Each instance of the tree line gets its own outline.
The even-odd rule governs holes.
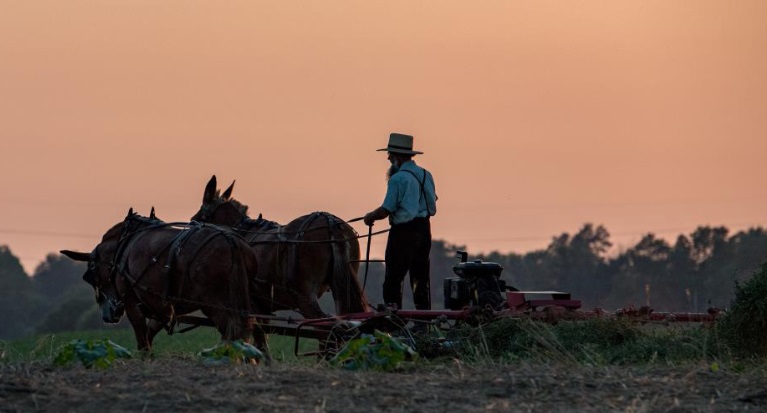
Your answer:
[[[710,307],[727,308],[734,296],[735,285],[750,278],[767,259],[767,233],[761,226],[732,234],[726,227],[701,226],[688,235],[679,235],[673,244],[651,233],[644,235],[636,245],[615,251],[608,231],[604,226],[587,223],[574,234],[564,233],[554,237],[546,248],[521,254],[492,252],[484,254],[468,251],[470,258],[499,263],[504,267],[502,278],[510,285],[524,291],[552,290],[572,293],[572,298],[582,300],[584,308],[601,308],[611,311],[632,305],[636,307],[648,305],[657,311],[702,312]],[[85,265],[56,254],[49,254],[30,277],[26,274],[18,259],[7,246],[0,246],[0,314],[4,315],[0,327],[0,339],[16,338],[32,334],[94,328],[102,325],[91,287],[82,280]],[[458,261],[455,251],[466,250],[465,246],[435,239],[431,253],[431,287],[433,309],[443,308],[443,279],[454,276],[452,268]],[[367,274],[363,263],[359,276],[371,304],[381,303],[384,264],[372,263]],[[406,285],[403,304],[407,308],[413,308],[412,295]],[[326,311],[333,312],[331,296],[326,293],[322,301]]]

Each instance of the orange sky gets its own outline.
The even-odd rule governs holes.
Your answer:
[[[416,160],[434,173],[440,198],[433,237],[468,246],[472,255],[493,250],[522,252],[545,247],[554,234],[577,231],[586,221],[607,226],[615,243],[629,247],[648,231],[671,237],[707,223],[737,229],[767,224],[767,161],[767,1],[718,1],[318,1],[27,1],[3,0],[0,25],[0,244],[9,245],[30,273],[46,254],[65,248],[89,251],[111,225],[121,220],[131,205],[146,215],[152,204],[166,221],[187,220],[198,209],[205,183],[215,173],[224,184],[237,179],[234,196],[267,218],[282,222],[315,210],[327,210],[349,220],[381,204],[385,189],[386,155],[378,152],[392,130],[414,134],[416,149],[426,152]],[[385,235],[374,240],[374,255],[381,258]]]

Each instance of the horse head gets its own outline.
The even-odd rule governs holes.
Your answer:
[[[109,323],[117,323],[126,311],[123,299],[125,289],[121,287],[119,260],[121,245],[132,235],[144,227],[161,223],[153,214],[149,218],[138,215],[131,207],[123,222],[117,224],[107,231],[98,245],[89,253],[66,250],[59,251],[70,259],[89,263],[82,279],[94,288],[96,300],[100,308],[103,321]]]
[[[217,189],[216,176],[214,175],[209,181],[205,188],[203,196],[202,204],[199,211],[191,218],[191,221],[204,222],[208,222],[220,225],[230,226],[234,226],[247,217],[247,206],[232,198],[231,195],[233,190],[234,182],[222,193]]]
[[[82,279],[92,286],[94,290],[96,301],[101,311],[102,320],[107,323],[117,323],[124,313],[125,309],[122,297],[118,292],[114,280],[115,265],[113,261],[106,259],[101,243],[90,253],[79,252],[67,250],[59,251],[66,256],[76,261],[81,261],[89,263]]]

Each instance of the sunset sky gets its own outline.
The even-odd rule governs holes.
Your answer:
[[[735,231],[767,223],[767,1],[618,1],[448,1],[192,1],[0,0],[0,245],[9,245],[30,274],[48,253],[64,249],[90,251],[109,227],[122,220],[130,206],[147,215],[152,204],[165,221],[187,221],[198,209],[206,181],[215,173],[223,186],[237,179],[233,196],[249,206],[252,213],[283,223],[311,211],[325,210],[350,220],[380,205],[385,192],[386,154],[374,150],[385,147],[390,131],[415,135],[416,161],[434,173],[439,199],[433,237],[468,246],[472,257],[492,250],[521,253],[545,247],[555,234],[576,232],[586,222],[605,225],[617,246],[629,247],[648,231],[671,240],[702,225],[724,225]],[[385,235],[374,238],[373,255],[382,258]]]

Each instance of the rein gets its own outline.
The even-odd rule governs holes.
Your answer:
[[[362,290],[365,291],[371,262],[383,262],[383,260],[370,260],[370,255],[371,241],[373,236],[389,232],[390,228],[374,232],[372,230],[372,225],[368,227],[368,235],[357,235],[353,237],[348,237],[340,239],[316,240],[289,239],[284,236],[287,234],[296,234],[301,235],[306,231],[302,230],[291,233],[279,232],[279,233],[249,230],[245,227],[261,227],[265,225],[270,225],[270,229],[281,229],[283,226],[271,221],[264,220],[260,214],[258,218],[255,220],[244,215],[234,228],[237,232],[247,236],[268,235],[276,236],[276,239],[260,240],[246,240],[250,245],[265,244],[320,244],[343,243],[363,238],[367,238],[366,253],[365,260],[356,260],[365,263],[365,270],[363,281]],[[364,217],[357,217],[346,221],[328,222],[329,225],[337,225],[353,223],[364,219]],[[322,227],[316,227],[309,230],[317,230],[322,229]]]
[[[255,219],[249,218],[242,208],[237,208],[238,213],[242,215],[236,224],[230,226],[235,231],[246,236],[256,236],[261,235],[272,236],[276,236],[278,239],[268,240],[246,241],[250,244],[274,244],[278,243],[299,244],[304,243],[308,244],[339,243],[343,243],[385,233],[389,231],[388,229],[370,233],[366,236],[357,234],[356,236],[339,239],[317,240],[304,240],[290,237],[295,235],[302,236],[305,232],[324,229],[322,227],[318,227],[306,229],[302,228],[300,230],[292,232],[284,232],[281,230],[285,226],[273,221],[263,219],[261,214]],[[214,216],[220,207],[233,201],[229,200],[222,200],[212,204],[203,204],[200,211],[200,221],[204,222],[208,221]],[[332,225],[336,225],[347,224],[362,220],[365,217],[359,217],[344,221],[333,222]],[[254,226],[258,230],[253,230]],[[262,230],[266,226],[266,231]],[[275,229],[279,233],[274,233]]]
[[[277,226],[269,229],[279,229],[285,226],[277,224],[272,221],[267,221],[262,219],[254,220],[250,218],[244,217],[240,223],[232,228],[239,233],[251,236],[261,235],[278,237],[277,239],[261,240],[248,240],[248,244],[274,244],[278,243],[299,244],[320,244],[343,243],[385,233],[391,231],[388,229],[370,233],[367,235],[356,235],[352,237],[338,238],[334,238],[323,240],[304,240],[297,238],[288,238],[288,236],[295,235],[300,236],[309,231],[313,231],[325,229],[325,227],[317,227],[290,232],[261,231],[246,229],[255,226],[263,226],[262,222],[266,222]],[[348,221],[340,221],[332,223],[332,225],[338,225],[355,222],[363,218],[356,218]]]

